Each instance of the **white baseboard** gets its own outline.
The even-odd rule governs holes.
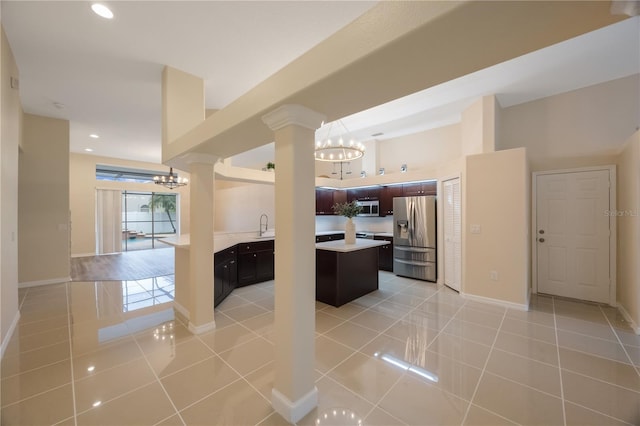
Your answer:
[[[208,323],[196,326],[191,322],[189,321],[188,327],[189,331],[193,334],[202,334],[209,331],[213,330],[216,328],[215,321],[212,321]]]
[[[523,311],[529,311],[529,308],[528,304],[520,304],[491,298],[464,293],[460,292],[461,296],[466,299],[500,306],[507,308]]]
[[[620,311],[623,316],[635,333],[635,334],[640,335],[640,328],[637,323],[636,323],[628,312],[620,302],[617,302],[617,307]]]
[[[318,389],[314,386],[312,390],[295,402],[290,401],[287,397],[274,388],[272,390],[272,396],[271,400],[273,409],[290,423],[295,423],[302,419],[306,415],[318,405]]]
[[[24,288],[40,286],[70,282],[72,277],[64,277],[52,279],[35,281],[26,282],[18,283],[18,288]]]
[[[173,304],[173,306],[176,311],[182,316],[185,321],[187,324],[190,318],[190,314],[188,310],[183,306],[176,301],[174,299]]]
[[[83,253],[73,254],[72,253],[71,258],[88,257],[91,257],[96,256],[96,253],[94,252],[90,253]]]
[[[14,333],[20,318],[20,311],[17,311],[11,324],[0,346],[0,359],[3,358],[5,352],[10,340]]]

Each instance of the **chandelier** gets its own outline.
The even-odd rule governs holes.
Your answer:
[[[168,175],[164,175],[154,176],[153,180],[155,184],[162,185],[170,189],[174,189],[178,187],[187,185],[189,179],[178,177],[173,171],[172,166]]]
[[[315,159],[319,161],[326,161],[338,163],[347,162],[363,157],[365,148],[363,144],[354,140],[344,125],[341,120],[337,120],[338,127],[334,134],[332,134],[333,122],[329,125],[325,136],[316,141],[315,152]],[[323,126],[318,130],[318,134],[323,132],[324,122]],[[340,125],[344,130],[343,132],[340,128]]]

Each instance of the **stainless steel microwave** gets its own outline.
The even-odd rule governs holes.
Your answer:
[[[362,209],[361,213],[357,216],[379,216],[379,200],[369,200],[367,201],[357,201],[357,203]]]

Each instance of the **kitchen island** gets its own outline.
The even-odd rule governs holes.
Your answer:
[[[391,243],[387,241],[364,239],[356,239],[355,244],[345,244],[344,240],[322,242],[316,244],[316,300],[337,307],[356,299],[370,292],[378,289],[378,247]]]

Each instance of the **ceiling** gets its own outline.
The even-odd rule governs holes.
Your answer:
[[[20,93],[25,112],[71,120],[70,148],[72,152],[84,152],[85,148],[94,149],[92,154],[152,162],[160,162],[161,90],[161,70],[165,64],[205,78],[207,109],[220,109],[372,7],[376,2],[350,1],[303,1],[299,2],[229,1],[170,2],[166,1],[109,2],[116,18],[109,21],[96,16],[85,1],[60,2],[56,1],[34,2],[2,1],[2,21],[20,71]],[[355,137],[365,140],[380,132],[378,139],[390,138],[458,122],[462,111],[480,96],[495,93],[501,106],[505,107],[631,75],[640,72],[640,17],[635,17],[550,47],[474,73],[345,118],[343,122]],[[273,160],[273,147],[266,146],[238,156],[233,164],[251,166]],[[99,139],[89,138],[90,133],[99,134]]]

